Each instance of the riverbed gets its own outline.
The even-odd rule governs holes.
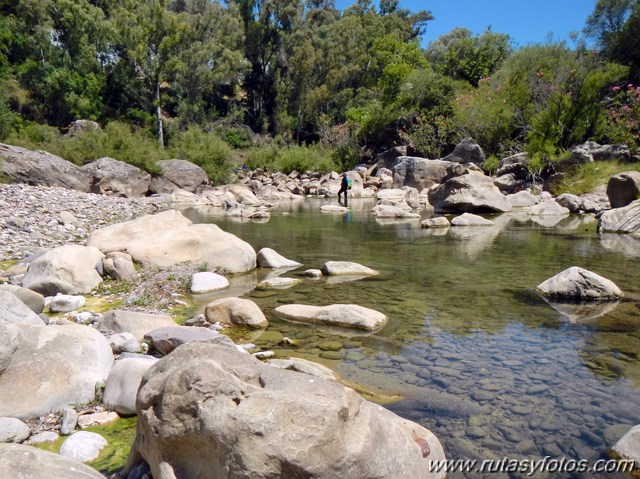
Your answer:
[[[562,219],[533,219],[524,211],[489,217],[496,226],[422,230],[418,221],[377,220],[370,215],[373,200],[352,199],[348,214],[326,214],[319,209],[330,200],[310,199],[283,203],[272,210],[268,222],[245,221],[220,214],[220,209],[191,209],[184,212],[192,221],[213,223],[247,241],[257,250],[265,246],[305,265],[282,276],[304,278],[301,284],[286,290],[254,290],[255,278],[233,277],[231,292],[256,301],[271,322],[265,332],[245,338],[281,357],[297,356],[323,362],[347,380],[387,397],[402,397],[386,407],[431,429],[442,441],[449,459],[536,458],[550,457],[594,461],[607,456],[608,448],[640,419],[640,240],[597,234],[595,217],[572,215]],[[289,303],[318,304],[353,303],[380,311],[388,316],[389,324],[377,334],[365,335],[281,321],[271,313],[276,306]],[[622,302],[599,306],[549,305],[534,292],[537,284],[571,266],[581,266],[614,281],[626,293]],[[306,268],[318,268],[328,260],[354,261],[379,271],[381,275],[354,280],[350,278],[306,279],[302,274]],[[546,477],[600,477],[550,474]],[[490,473],[491,478],[522,476]],[[448,477],[465,477],[460,473],[451,473]],[[610,478],[628,476],[609,473]]]

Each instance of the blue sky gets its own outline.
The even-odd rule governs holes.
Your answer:
[[[436,19],[428,23],[424,39],[424,46],[456,27],[466,27],[476,34],[482,33],[489,25],[496,32],[510,34],[516,47],[534,43],[545,43],[550,34],[553,41],[566,40],[571,47],[569,34],[575,31],[580,32],[584,26],[587,18],[594,8],[596,0],[420,0],[400,0],[400,7],[415,11],[425,9],[431,11]],[[342,9],[353,4],[356,0],[336,0],[337,7]]]

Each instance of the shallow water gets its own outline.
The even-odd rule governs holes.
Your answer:
[[[535,224],[525,213],[491,217],[496,227],[452,228],[446,231],[421,230],[417,220],[406,222],[378,221],[369,215],[372,200],[352,200],[349,215],[321,214],[320,207],[327,199],[289,202],[274,209],[267,223],[243,222],[220,214],[220,209],[184,211],[194,221],[215,223],[259,249],[266,246],[305,265],[282,276],[299,278],[306,268],[318,268],[329,259],[354,261],[380,271],[379,276],[351,281],[336,279],[306,280],[287,290],[254,291],[255,283],[271,273],[264,270],[232,279],[233,293],[258,302],[270,321],[268,330],[245,338],[282,356],[298,356],[321,361],[348,379],[374,391],[401,395],[404,399],[387,407],[431,429],[441,440],[450,459],[531,458],[545,457],[594,460],[606,456],[607,449],[633,425],[640,423],[640,271],[637,266],[640,255],[640,241],[616,236],[599,237],[593,217],[570,216],[555,224],[555,219]],[[598,308],[548,305],[535,294],[535,287],[544,280],[575,264],[613,280],[626,293],[623,301]],[[274,317],[271,310],[282,303],[318,304],[353,303],[383,312],[389,317],[389,324],[377,334],[363,335],[286,322]],[[599,475],[549,473],[548,477],[604,477]],[[297,347],[278,345],[285,336],[297,342]],[[492,473],[486,477],[522,477]],[[214,296],[200,298],[201,307]],[[451,473],[448,477],[465,477],[460,473]],[[611,478],[625,475],[607,474]]]

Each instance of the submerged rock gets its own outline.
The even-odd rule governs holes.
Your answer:
[[[372,269],[355,262],[341,261],[328,261],[322,265],[321,270],[323,274],[327,276],[338,275],[351,275],[370,276],[379,274],[378,272]]]
[[[274,313],[280,317],[289,320],[328,326],[337,326],[368,331],[375,331],[380,329],[386,325],[387,321],[387,317],[383,314],[374,310],[355,305],[336,304],[327,306],[317,306],[294,304],[280,306],[274,309]]]
[[[469,213],[465,213],[456,217],[451,220],[451,226],[493,226],[496,224],[491,221],[480,216]]]
[[[303,265],[300,263],[286,258],[270,248],[262,248],[257,254],[257,266],[265,268],[293,268],[301,266]]]

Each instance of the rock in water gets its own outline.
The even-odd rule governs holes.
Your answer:
[[[270,248],[262,248],[257,254],[257,263],[259,267],[268,268],[295,268],[303,265],[300,263],[286,258]]]
[[[623,293],[617,285],[611,281],[605,278],[585,269],[577,267],[571,267],[538,285],[537,290],[543,296],[550,298],[562,298],[570,300],[614,300],[622,297]]]
[[[273,368],[230,348],[203,343],[193,343],[181,347],[155,364],[144,376],[137,398],[138,421],[136,438],[126,466],[120,475],[124,477],[144,460],[150,465],[153,477],[181,477],[193,479],[228,477],[260,479],[306,477],[329,478],[427,479],[444,477],[444,473],[429,473],[429,462],[445,459],[442,446],[431,432],[416,424],[401,418],[380,406],[368,402],[352,390],[334,382],[300,373]],[[417,443],[418,438],[427,441],[429,453],[425,459],[426,448]]]
[[[273,312],[281,318],[293,321],[330,326],[336,326],[367,331],[375,331],[380,329],[386,325],[387,319],[385,315],[377,311],[356,305],[336,304],[322,307],[306,305],[291,304],[277,307]]]

